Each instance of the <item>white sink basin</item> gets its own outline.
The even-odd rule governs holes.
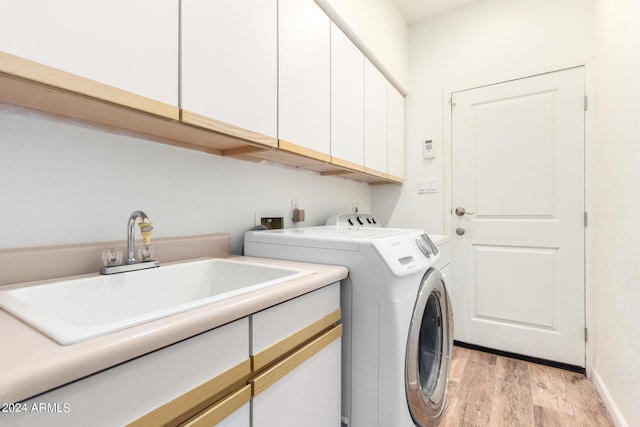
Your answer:
[[[100,275],[63,279],[53,282],[23,286],[0,292],[0,306],[17,317],[64,345],[72,344],[129,327],[206,305],[211,303],[312,274],[312,271],[248,262],[223,259],[200,259],[196,260],[161,266],[157,268],[111,275]]]

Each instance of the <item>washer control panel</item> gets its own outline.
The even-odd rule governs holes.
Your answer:
[[[431,240],[426,233],[422,233],[418,232],[373,239],[371,243],[396,276],[406,276],[414,273],[418,271],[425,270],[434,265],[439,257],[438,247]]]

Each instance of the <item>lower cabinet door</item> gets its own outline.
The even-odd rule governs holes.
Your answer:
[[[214,426],[221,427],[250,427],[250,410],[251,388],[250,384],[224,398],[185,423],[180,427],[210,427]]]
[[[298,350],[285,359],[258,375],[252,380],[253,390],[253,427],[316,427],[339,426],[341,421],[341,338],[342,328],[340,324],[329,331]]]

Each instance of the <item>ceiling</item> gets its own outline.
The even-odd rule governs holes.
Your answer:
[[[405,17],[406,21],[411,24],[431,17],[469,4],[479,0],[394,0],[397,4]]]

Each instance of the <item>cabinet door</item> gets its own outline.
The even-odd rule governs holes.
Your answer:
[[[388,137],[387,141],[388,147],[387,159],[388,169],[388,178],[398,182],[402,182],[404,178],[405,135],[404,128],[404,97],[388,82]]]
[[[181,23],[181,106],[184,118],[192,113],[202,116],[199,124],[218,130],[217,125],[230,131],[225,125],[240,127],[237,131],[242,137],[242,129],[271,137],[275,145],[277,134],[277,0],[182,0]]]
[[[330,21],[328,17],[313,0],[279,0],[279,88],[278,115],[280,147],[287,150],[296,152],[326,162],[330,161]]]
[[[250,427],[251,423],[250,409],[251,389],[251,385],[246,386],[232,393],[223,399],[217,402],[188,421],[180,425],[180,427],[209,427],[213,426],[222,427]]]
[[[332,163],[361,171],[364,169],[364,55],[333,22],[331,28],[331,149]]]
[[[380,71],[368,60],[365,60],[365,152],[364,163],[366,172],[381,177],[386,178],[387,172],[387,81]]]
[[[298,346],[334,324],[340,319],[340,286],[338,282],[267,309],[252,315],[252,328],[251,343],[253,367],[257,370],[263,368]]]
[[[342,325],[339,325],[308,345],[301,348],[292,355],[257,377],[253,381],[254,394],[252,408],[252,427],[300,427],[316,427],[339,426],[341,421],[341,343],[340,338]]]
[[[40,0],[0,0],[0,31],[1,49],[8,53],[174,106],[178,106],[178,30],[179,2],[175,0],[121,0],[101,1],[69,0],[52,1]]]

